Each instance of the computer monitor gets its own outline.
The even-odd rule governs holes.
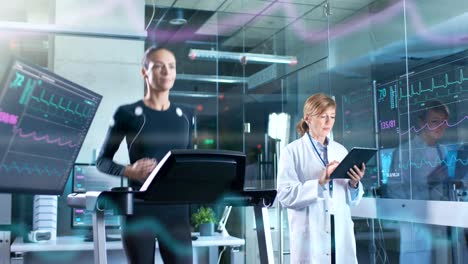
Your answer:
[[[98,170],[94,164],[75,164],[72,173],[72,192],[77,193],[83,193],[89,191],[106,191],[110,190],[114,187],[121,187],[121,177],[116,176],[103,173]],[[92,213],[84,209],[72,208],[72,228],[79,228],[92,229]],[[107,210],[104,212],[105,218],[105,224],[107,228],[119,228],[121,224],[121,218],[111,210]],[[123,176],[123,186],[127,187],[127,178]]]
[[[16,59],[12,62],[0,90],[0,192],[11,193],[23,193],[61,195],[63,192],[74,163],[102,98],[102,96],[45,69],[27,62]]]
[[[121,177],[100,172],[94,164],[76,163],[73,168],[72,176],[72,180],[73,184],[72,191],[77,193],[81,193],[89,191],[107,191],[115,187],[126,187],[128,183],[127,177]]]

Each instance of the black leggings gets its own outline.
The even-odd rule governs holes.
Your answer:
[[[189,219],[189,211],[188,206],[163,206],[141,205],[137,204],[134,209],[134,215],[128,216],[123,227],[123,244],[129,264],[153,264],[155,251],[155,239],[158,239],[159,250],[162,258],[165,264],[190,264],[193,262],[192,251],[191,231]]]

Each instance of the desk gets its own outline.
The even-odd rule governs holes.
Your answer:
[[[92,257],[94,249],[94,242],[85,242],[82,237],[76,236],[64,236],[56,238],[58,240],[38,243],[24,243],[22,238],[16,238],[9,249],[14,255],[11,260],[11,264],[18,264],[28,262],[23,256],[27,253],[40,253],[42,254],[50,252],[71,252],[75,253],[66,260],[68,264],[72,264],[73,256],[82,263],[92,263]],[[239,238],[230,236],[224,237],[217,233],[213,236],[199,236],[197,240],[192,241],[194,253],[194,263],[211,263],[217,260],[218,246],[232,247],[233,248],[243,246],[246,240]],[[109,259],[114,258],[122,258],[122,263],[127,263],[122,250],[122,241],[106,241],[106,249],[113,253],[109,255]],[[88,252],[90,258],[90,262],[83,261],[87,256],[78,253],[82,251]],[[52,263],[53,257],[49,257],[44,263]],[[57,263],[64,263],[64,259],[57,259]],[[201,252],[203,251],[209,251],[209,254]],[[117,260],[113,260],[111,263],[117,263]],[[156,249],[157,255],[159,255],[159,250]],[[199,233],[193,233],[196,237]],[[213,252],[217,255],[213,258]],[[209,261],[205,261],[208,256]],[[157,261],[155,263],[161,263]]]

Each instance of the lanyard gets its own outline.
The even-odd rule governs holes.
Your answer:
[[[308,136],[311,143],[313,147],[313,148],[320,159],[324,166],[325,168],[327,164],[318,151],[309,133],[307,133]]]
[[[315,145],[313,142],[313,141],[309,133],[307,133],[308,136],[311,143],[313,147],[313,148],[323,164],[326,169],[326,167],[327,164],[320,154]],[[330,180],[329,183],[329,187],[330,195],[332,194],[333,188],[333,180]]]

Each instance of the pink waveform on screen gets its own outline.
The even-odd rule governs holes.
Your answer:
[[[74,144],[71,140],[64,141],[60,138],[51,139],[47,134],[42,136],[38,136],[36,131],[35,131],[28,133],[24,133],[24,131],[20,128],[13,127],[13,133],[21,137],[22,138],[31,138],[35,141],[44,141],[49,144],[55,144],[62,147],[67,147],[74,148],[78,146],[78,144]]]
[[[408,130],[404,132],[401,132],[400,135],[404,135],[412,131],[416,133],[419,133],[422,129],[434,130],[444,125],[448,127],[454,127],[460,124],[464,121],[468,119],[468,116],[464,116],[462,119],[453,124],[449,124],[447,120],[445,120],[438,125],[434,127],[431,128],[427,123],[425,125],[418,129],[413,126]]]

